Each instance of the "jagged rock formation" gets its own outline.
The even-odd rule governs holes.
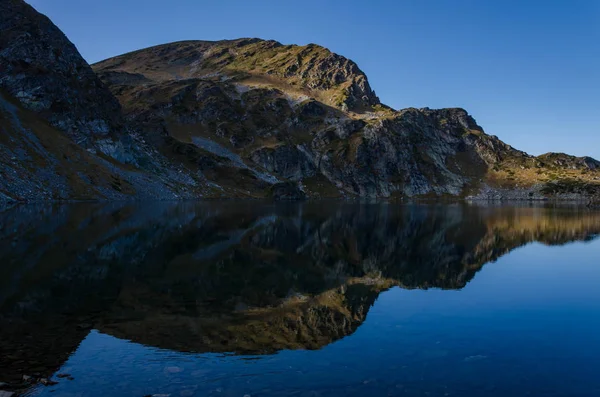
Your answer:
[[[258,39],[244,39],[214,42],[188,41],[162,45],[111,58],[90,67],[64,35],[52,22],[21,0],[4,0],[0,5],[0,172],[0,202],[54,199],[163,199],[202,197],[244,197],[292,199],[322,197],[454,197],[539,199],[548,197],[579,198],[596,194],[600,189],[600,163],[593,159],[551,154],[535,157],[511,148],[496,137],[487,135],[464,109],[405,109],[396,111],[380,103],[365,75],[354,62],[317,45],[296,46]]]
[[[90,200],[169,199],[198,197],[210,190],[204,183],[181,171],[181,167],[168,162],[151,152],[146,153],[130,139],[132,151],[117,142],[105,138],[94,143],[107,150],[108,155],[92,148],[86,149],[72,141],[61,131],[55,128],[37,114],[25,108],[15,99],[0,93],[0,205],[12,201],[73,200]],[[150,171],[118,161],[115,157],[122,159],[124,156],[136,161],[144,161],[144,166],[155,171]]]
[[[493,136],[487,135],[464,109],[408,109],[395,111],[381,104],[368,85],[367,78],[354,63],[319,46],[285,46],[276,42],[253,38],[218,42],[190,41],[160,45],[109,59],[92,66],[119,99],[128,118],[167,155],[174,141],[199,157],[207,150],[204,141],[219,142],[220,156],[237,158],[247,167],[261,170],[279,179],[294,182],[310,197],[353,195],[373,197],[414,196],[464,196],[481,192],[493,198],[500,191],[516,190],[524,199],[545,197],[554,194],[545,184],[550,180],[566,180],[572,178],[595,190],[600,179],[595,159],[559,161],[548,156],[533,157],[514,149]],[[203,172],[211,166],[199,162],[197,168]],[[586,190],[568,190],[564,191],[588,194]],[[559,175],[552,175],[555,169],[560,170]]]
[[[401,206],[384,204],[368,205],[311,202],[302,204],[284,203],[275,206],[255,203],[241,207],[236,203],[163,203],[97,205],[22,206],[0,213],[0,348],[0,371],[0,381],[16,381],[31,367],[47,367],[50,373],[56,370],[91,328],[140,343],[181,351],[267,353],[282,349],[316,349],[354,332],[362,324],[379,293],[391,287],[461,289],[474,278],[481,267],[516,248],[533,241],[556,244],[593,239],[600,233],[600,215],[595,211],[541,208]]]
[[[80,55],[76,48],[52,22],[23,1],[5,0],[0,5],[0,65],[0,87],[7,93],[18,99],[25,108],[34,111],[49,121],[51,125],[65,132],[77,143],[85,145],[88,140],[102,138],[123,128],[119,104]]]
[[[186,171],[182,165],[170,163],[142,141],[125,123],[117,100],[98,78],[73,45],[51,21],[21,0],[5,0],[0,3],[0,132],[0,203],[12,200],[27,201],[54,199],[120,199],[135,198],[158,199],[200,196],[211,189],[199,177]]]

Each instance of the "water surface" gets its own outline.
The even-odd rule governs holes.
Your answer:
[[[600,396],[600,263],[600,212],[577,207],[364,204],[331,202],[273,204],[257,202],[193,203],[92,204],[18,207],[0,214],[0,380],[30,396],[415,396]],[[54,380],[53,386],[23,382],[23,375]]]

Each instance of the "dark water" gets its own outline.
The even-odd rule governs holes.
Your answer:
[[[278,205],[252,202],[26,206],[0,213],[0,381],[3,388],[34,396],[450,396],[600,396],[600,239],[600,212],[574,207],[515,207],[444,205],[355,204],[328,202]],[[36,384],[44,377],[58,384]]]

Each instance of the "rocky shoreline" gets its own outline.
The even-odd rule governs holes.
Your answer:
[[[560,201],[565,201],[589,203],[593,200],[596,195],[582,193],[578,192],[564,193],[558,193],[551,195],[545,195],[542,191],[545,185],[536,185],[531,187],[510,189],[494,188],[487,186],[481,189],[479,193],[465,197],[466,201]]]

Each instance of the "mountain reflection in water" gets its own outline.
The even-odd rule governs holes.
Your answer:
[[[381,293],[391,288],[462,290],[486,263],[492,262],[516,248],[532,242],[554,245],[594,239],[600,231],[600,212],[574,207],[501,207],[497,206],[364,204],[331,202],[285,203],[235,202],[133,203],[21,206],[0,214],[0,381],[16,384],[26,375],[52,376],[86,338],[112,337],[142,345],[182,352],[257,355],[273,354],[281,350],[319,349],[355,332]]]

